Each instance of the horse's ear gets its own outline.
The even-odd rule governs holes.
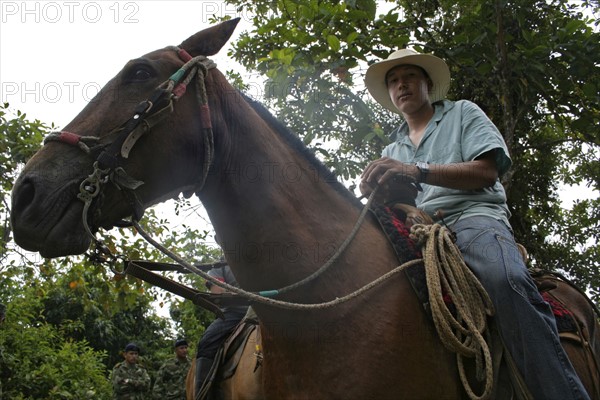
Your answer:
[[[186,50],[190,55],[195,56],[203,55],[204,56],[210,56],[216,54],[225,44],[228,41],[241,18],[230,19],[219,24],[203,30],[193,35],[181,43],[180,47]]]

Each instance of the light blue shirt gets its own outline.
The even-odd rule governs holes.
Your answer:
[[[382,155],[408,163],[423,161],[432,164],[442,164],[449,168],[460,168],[457,163],[472,161],[486,152],[495,151],[497,169],[500,177],[509,169],[511,162],[507,148],[502,136],[496,127],[476,104],[465,100],[454,102],[446,100],[434,104],[434,113],[419,144],[416,148],[408,137],[409,129],[406,121],[392,133],[394,141],[384,149]],[[509,226],[510,213],[506,203],[506,195],[501,182],[497,179],[493,186],[477,190],[459,190],[424,184],[416,200],[417,206],[431,216],[438,210],[442,210],[445,222],[450,225],[459,218],[484,215],[503,221]]]

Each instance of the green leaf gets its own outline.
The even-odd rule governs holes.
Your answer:
[[[359,34],[358,32],[354,31],[348,35],[346,39],[346,43],[350,44],[355,41],[354,40],[358,38]]]
[[[328,42],[330,48],[335,52],[338,52],[340,49],[340,42],[338,38],[334,35],[331,35],[331,34],[327,36],[327,44]]]

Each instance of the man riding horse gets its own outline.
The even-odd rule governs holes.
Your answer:
[[[392,196],[399,182],[417,182],[423,187],[416,199],[418,208],[432,217],[443,209],[443,222],[449,225],[456,236],[456,242],[467,264],[479,279],[493,301],[496,321],[504,345],[531,393],[535,399],[589,399],[586,391],[561,346],[553,313],[538,291],[526,267],[515,242],[509,222],[510,213],[506,204],[506,196],[499,177],[509,169],[511,162],[506,145],[499,131],[476,104],[465,100],[455,102],[445,99],[450,81],[449,69],[444,61],[432,55],[418,53],[407,48],[393,52],[387,59],[370,66],[366,74],[365,83],[372,96],[384,107],[403,116],[405,121],[393,132],[393,142],[383,150],[383,157],[369,164],[362,175],[361,192],[369,196],[376,184],[387,189],[386,196]]]

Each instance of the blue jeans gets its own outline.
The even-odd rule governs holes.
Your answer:
[[[505,223],[486,216],[475,216],[458,220],[451,228],[456,234],[458,246],[468,266],[479,279],[491,298],[495,308],[495,320],[500,332],[501,337],[535,400],[590,399],[560,343],[554,317],[548,303],[543,300],[530,276],[519,252],[510,229]]]

